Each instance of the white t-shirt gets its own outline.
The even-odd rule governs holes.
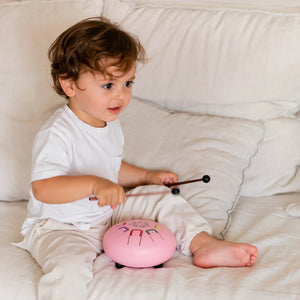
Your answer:
[[[123,152],[124,139],[119,120],[107,123],[106,127],[102,128],[95,128],[83,122],[66,106],[57,110],[45,124],[37,135],[33,144],[31,182],[38,180],[64,175],[93,175],[105,178],[117,183]],[[112,213],[110,206],[99,207],[97,201],[90,201],[89,197],[72,202],[63,204],[47,204],[37,200],[30,189],[30,200],[28,204],[28,214],[22,228],[22,234],[25,235],[37,220],[51,218],[63,222],[73,224],[81,229],[89,228],[90,224],[95,221],[100,221],[111,217]]]

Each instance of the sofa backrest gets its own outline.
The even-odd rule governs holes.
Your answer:
[[[194,112],[230,115],[255,119],[291,114],[299,108],[300,98],[300,41],[300,6],[298,1],[237,1],[202,1],[198,0],[182,1],[141,1],[111,0],[104,2],[103,15],[121,23],[124,28],[136,34],[145,46],[148,53],[149,61],[140,71],[136,81],[134,96],[157,104],[169,109]],[[260,109],[253,105],[260,104]]]

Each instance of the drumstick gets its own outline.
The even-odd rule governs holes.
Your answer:
[[[170,187],[175,186],[170,190],[172,191],[151,192],[145,193],[135,193],[126,195],[126,198],[130,197],[147,196],[155,195],[166,194],[170,193],[170,192],[175,195],[180,193],[180,189],[176,186],[180,185],[192,183],[202,181],[207,184],[210,180],[210,176],[206,175],[205,174],[202,178],[198,179],[191,180],[179,182],[170,183],[164,184],[166,187]],[[93,201],[98,200],[98,198],[94,196],[90,196],[89,199],[89,200]]]
[[[163,191],[159,192],[155,192],[141,193],[135,193],[126,195],[126,198],[130,197],[147,196],[154,195],[167,194],[171,192],[169,191]],[[89,200],[94,201],[94,200],[98,200],[98,198],[94,196],[91,196],[90,195]]]
[[[181,185],[195,182],[203,181],[204,183],[208,183],[210,180],[210,176],[206,175],[205,174],[202,178],[198,179],[191,180],[179,182],[170,183],[164,184],[164,185],[168,187]]]
[[[126,198],[130,197],[147,196],[155,195],[168,194],[170,193],[170,191],[162,191],[160,192],[154,192],[142,193],[138,193],[130,194],[126,195]],[[98,198],[94,196],[90,196],[89,199],[90,201],[94,201],[99,199]],[[118,206],[116,205],[110,205],[112,209],[114,209]],[[172,189],[171,191],[173,193]],[[175,192],[174,194],[176,194]]]

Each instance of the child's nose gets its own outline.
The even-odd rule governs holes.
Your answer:
[[[119,100],[123,100],[125,96],[125,91],[123,87],[121,87],[117,89],[116,92],[115,97]]]

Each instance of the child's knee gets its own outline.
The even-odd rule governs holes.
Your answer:
[[[77,259],[76,257],[68,257],[70,258],[56,260],[48,263],[43,266],[44,275],[42,277],[39,283],[39,299],[56,299],[57,295],[60,295],[60,299],[72,299],[76,300],[83,299],[87,299],[87,295],[88,291],[87,287],[93,277],[93,268],[92,263],[89,263],[81,259]]]
[[[68,277],[69,279],[73,278],[74,282],[77,281],[75,278],[81,278],[81,281],[84,277],[88,280],[92,278],[93,268],[93,262],[85,260],[84,257],[72,256],[60,258],[50,261],[43,266],[43,272],[48,273],[54,271],[57,277],[60,278]]]

